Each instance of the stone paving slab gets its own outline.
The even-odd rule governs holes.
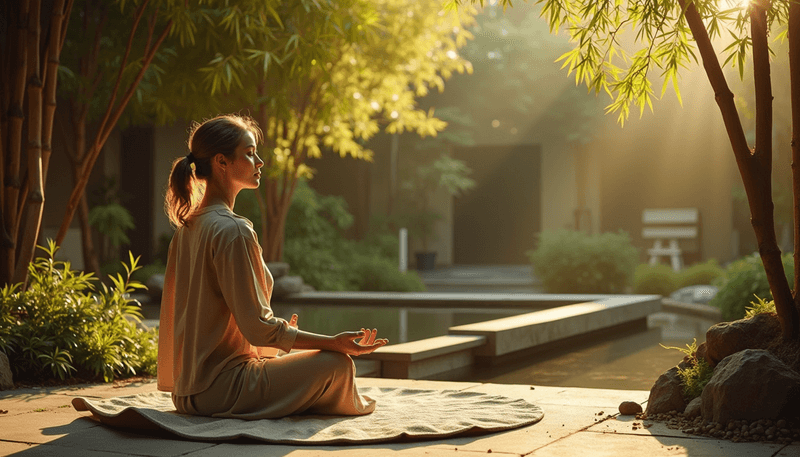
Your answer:
[[[627,434],[583,432],[575,434],[563,439],[555,441],[533,452],[530,457],[573,457],[577,455],[576,450],[583,449],[588,451],[586,455],[594,457],[611,457],[626,456],[659,457],[665,456],[674,457],[682,456],[693,457],[772,457],[785,446],[776,444],[754,443],[736,443],[722,440],[645,436],[636,436]]]
[[[64,407],[75,396],[106,398],[156,390],[155,382],[151,381],[120,386],[109,385],[79,386],[54,389],[21,389],[0,394],[0,409],[10,410],[8,414],[0,414],[0,454],[28,457],[45,456],[88,456],[224,457],[243,456],[305,457],[338,455],[401,456],[467,456],[491,453],[503,456],[573,456],[577,455],[654,457],[667,456],[800,457],[800,442],[787,446],[768,443],[738,443],[684,434],[657,424],[648,429],[632,430],[634,417],[617,415],[620,401],[629,400],[645,403],[649,392],[605,389],[593,389],[438,381],[358,378],[359,386],[404,386],[413,388],[471,390],[525,399],[545,410],[544,419],[537,424],[501,433],[436,440],[353,446],[286,446],[240,440],[226,443],[210,443],[185,440],[163,432],[134,433],[101,426],[87,413]]]

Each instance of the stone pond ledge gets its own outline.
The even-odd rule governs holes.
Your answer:
[[[467,369],[476,364],[491,364],[519,355],[525,355],[544,347],[568,342],[572,339],[606,330],[620,329],[627,326],[646,328],[646,316],[661,311],[661,295],[627,295],[623,296],[604,296],[597,300],[563,305],[558,307],[472,324],[451,327],[447,335],[411,342],[386,346],[358,358],[380,362],[379,376],[406,379],[421,379],[434,378],[448,372]]]

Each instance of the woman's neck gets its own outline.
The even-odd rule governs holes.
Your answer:
[[[212,205],[221,204],[232,210],[235,204],[236,194],[212,181],[209,181],[206,187],[203,198],[200,204],[200,208],[204,208]]]

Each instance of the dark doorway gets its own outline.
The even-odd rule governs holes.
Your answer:
[[[524,252],[533,248],[535,234],[540,231],[541,165],[541,149],[539,145],[516,145],[512,146],[480,146],[456,149],[455,157],[464,161],[473,171],[472,176],[478,185],[466,195],[456,198],[454,204],[454,263],[464,265],[512,264],[528,264],[529,260]]]
[[[135,228],[128,233],[131,245],[122,247],[124,251],[129,250],[136,256],[141,256],[141,264],[151,263],[154,251],[153,240],[153,199],[154,129],[150,126],[135,126],[126,129],[122,132],[120,162],[120,196],[121,204],[126,207],[133,217]],[[126,255],[122,257],[127,260]]]

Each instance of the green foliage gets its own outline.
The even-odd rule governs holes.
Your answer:
[[[759,297],[772,297],[764,268],[759,254],[753,254],[733,262],[726,268],[724,276],[717,283],[719,290],[717,294],[708,304],[720,308],[723,319],[727,321],[742,319],[745,315],[745,308],[754,296]],[[785,254],[782,259],[787,280],[791,283],[794,270],[793,260],[790,254]]]
[[[667,297],[678,288],[678,275],[670,266],[662,264],[651,265],[647,264],[638,264],[634,272],[634,293],[639,294],[655,294]]]
[[[541,231],[538,247],[526,253],[531,260],[536,274],[541,279],[547,293],[622,293],[631,282],[638,259],[638,250],[631,245],[629,236],[625,232],[588,235],[582,232],[566,230]]]
[[[670,85],[680,100],[678,83],[680,70],[698,61],[692,41],[692,35],[680,3],[674,0],[648,3],[602,2],[565,0],[538,0],[542,5],[541,14],[548,22],[553,33],[563,28],[569,33],[574,48],[561,56],[562,66],[575,76],[576,83],[583,83],[590,91],[607,93],[613,100],[605,110],[617,113],[619,122],[623,123],[629,115],[631,105],[638,107],[641,114],[646,106],[652,109],[654,94],[652,78],[661,80],[661,97]],[[724,65],[731,64],[743,75],[746,57],[751,47],[748,7],[747,2],[691,2],[705,22],[707,32],[711,39],[726,38],[730,43],[721,53],[725,58]],[[788,2],[772,3],[768,16],[767,30],[779,25],[786,26]]]
[[[54,261],[57,248],[52,240],[46,248],[40,247],[47,256],[35,259],[29,266],[29,286],[24,291],[21,283],[4,287],[0,292],[0,347],[8,356],[18,380],[66,379],[75,376],[87,378],[102,377],[107,383],[116,378],[144,373],[155,374],[157,351],[157,334],[153,331],[143,331],[136,326],[141,316],[137,303],[128,297],[132,292],[145,288],[142,284],[132,280],[131,276],[138,268],[138,259],[130,255],[129,264],[125,266],[125,275],[119,274],[110,278],[111,287],[102,284],[99,290],[94,286],[94,275],[72,270],[69,262]]]
[[[129,244],[130,241],[126,233],[127,231],[135,228],[132,215],[125,207],[117,203],[110,203],[103,205],[99,205],[92,208],[89,213],[89,224],[93,227],[97,229],[100,234],[107,238],[109,246],[114,247]]]
[[[751,301],[751,306],[747,307],[744,318],[750,318],[756,315],[764,313],[775,313],[776,311],[775,304],[774,300],[767,301],[757,296],[755,297],[758,301]]]
[[[696,285],[709,285],[713,284],[724,275],[724,269],[720,267],[716,259],[711,259],[705,262],[697,263],[685,268],[678,273],[678,288]]]
[[[284,259],[290,264],[292,273],[301,276],[305,282],[318,290],[336,291],[349,290],[390,291],[424,291],[424,285],[416,272],[401,273],[398,269],[398,237],[390,233],[385,224],[377,224],[365,239],[357,241],[346,239],[343,232],[353,224],[353,216],[348,211],[346,201],[340,196],[321,196],[304,181],[300,181],[287,217]],[[258,231],[260,224],[253,193],[241,193],[236,204],[236,211],[252,219]]]
[[[696,338],[691,344],[687,344],[685,348],[661,346],[667,349],[672,349],[677,350],[690,358],[690,364],[686,367],[678,369],[678,374],[683,385],[683,393],[685,398],[689,401],[700,396],[704,388],[710,380],[713,374],[713,368],[703,359],[696,358],[697,347]]]

